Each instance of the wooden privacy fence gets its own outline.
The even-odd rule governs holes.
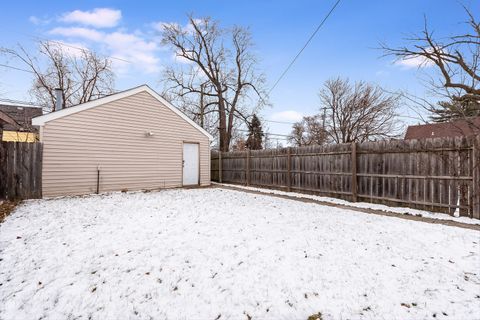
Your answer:
[[[20,199],[41,198],[41,191],[42,187],[41,183],[42,167],[42,143],[12,142],[0,142],[0,198],[11,199]]]
[[[288,148],[252,151],[222,152],[212,151],[211,177],[213,181],[248,185],[319,194],[354,201],[362,201],[415,208],[453,214],[458,210],[460,215],[480,219],[480,136],[476,137],[414,140],[401,140]]]

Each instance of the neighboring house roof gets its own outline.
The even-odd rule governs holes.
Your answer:
[[[7,124],[8,124],[15,127],[19,127],[18,123],[11,117],[7,114],[1,111],[0,112],[0,126],[2,129],[4,125]]]
[[[468,136],[476,134],[480,134],[480,117],[474,117],[476,118],[464,119],[450,122],[419,125],[409,126],[405,136],[405,140],[414,139],[434,138],[441,137],[451,137]]]
[[[32,122],[35,125],[42,126],[47,122],[73,114],[103,105],[107,103],[131,96],[141,92],[147,92],[168,108],[174,112],[210,139],[213,140],[213,136],[208,133],[207,131],[197,124],[177,108],[175,107],[147,85],[142,85],[137,87],[116,93],[88,102],[46,114],[42,116],[34,118]]]
[[[35,132],[38,130],[32,126],[32,118],[36,117],[41,116],[43,112],[41,107],[25,104],[19,103],[15,103],[0,101],[0,112],[1,118],[0,122],[2,122],[3,126],[3,130],[8,131],[14,131]]]

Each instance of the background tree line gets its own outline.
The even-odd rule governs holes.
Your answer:
[[[299,146],[306,146],[315,144],[361,142],[375,139],[394,138],[400,133],[396,117],[396,111],[399,105],[400,98],[398,94],[387,93],[380,87],[361,81],[353,84],[347,79],[336,78],[326,81],[319,93],[321,109],[322,113],[312,116],[304,117],[302,121],[294,124],[289,140],[292,145]]]

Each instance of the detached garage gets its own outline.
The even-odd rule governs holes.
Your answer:
[[[90,102],[50,113],[33,119],[32,124],[40,127],[40,140],[43,144],[42,193],[44,197],[67,195],[77,195],[110,191],[155,189],[187,186],[210,185],[210,143],[212,136],[146,85],[144,85]]]

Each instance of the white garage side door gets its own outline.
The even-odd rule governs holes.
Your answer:
[[[183,146],[183,185],[199,185],[199,144],[193,143],[184,143]]]

